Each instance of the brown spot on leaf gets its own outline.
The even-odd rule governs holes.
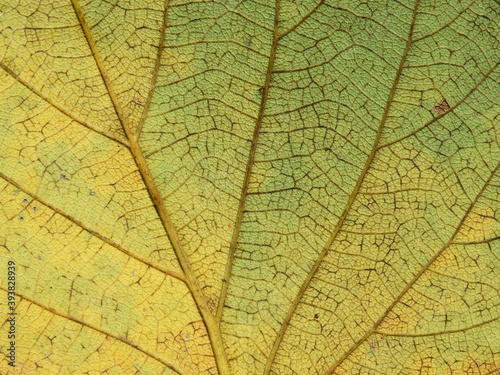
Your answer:
[[[375,339],[373,340],[372,341],[370,345],[370,349],[372,353],[374,353],[376,348],[377,348],[377,343]]]
[[[435,112],[439,115],[442,115],[446,113],[450,110],[451,107],[450,106],[445,98],[443,98],[440,104],[437,105],[433,108]]]
[[[143,105],[143,100],[142,96],[141,96],[137,94],[134,97],[134,102],[139,105]]]

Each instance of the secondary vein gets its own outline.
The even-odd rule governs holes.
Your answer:
[[[447,242],[420,270],[392,302],[391,304],[375,323],[370,330],[367,331],[349,350],[345,352],[343,356],[328,370],[327,374],[332,374],[339,365],[376,331],[380,324],[401,300],[403,297],[419,279],[423,273],[427,271],[437,258],[451,245],[461,229],[462,226],[477,202],[482,195],[489,184],[500,168],[500,161],[494,169],[480,191],[472,202],[463,216],[455,231]]]
[[[167,25],[167,19],[170,0],[165,0],[165,5],[164,16],[160,34],[160,38],[158,50],[152,77],[151,82],[150,88],[144,109],[139,122],[136,132],[136,140],[138,140],[142,131],[142,128],[147,117],[151,103],[152,97],[155,89],[159,71],[161,63],[161,58],[163,53],[164,47],[165,33]]]
[[[96,45],[92,37],[90,29],[84,17],[83,13],[77,0],[72,0],[72,4],[90,48],[116,112],[130,145],[130,149],[142,178],[176,255],[186,277],[187,285],[190,290],[197,307],[204,321],[212,346],[216,363],[220,374],[223,375],[229,374],[229,365],[226,356],[219,328],[209,308],[207,300],[193,270],[191,263],[181,244],[177,231],[170,218],[165,206],[159,190],[155,183],[152,175],[140,148],[137,140],[125,118],[123,111],[112,86],[111,81],[108,76],[101,57]]]
[[[256,150],[259,136],[264,116],[269,90],[272,73],[279,39],[278,30],[279,18],[280,0],[276,0],[275,17],[274,23],[273,40],[269,62],[258,116],[255,125],[251,147],[246,168],[244,180],[234,227],[227,259],[224,280],[222,286],[216,313],[216,321],[220,324],[230,279],[238,237],[240,231],[244,210],[252,169],[254,163]]]
[[[387,120],[399,81],[412,41],[413,30],[418,7],[420,0],[416,0],[415,7],[413,13],[412,20],[406,45],[391,89],[373,146],[370,154],[366,162],[362,172],[358,180],[342,214],[328,241],[318,257],[315,263],[301,287],[298,294],[293,303],[283,323],[272,348],[264,373],[265,375],[269,374],[277,352],[294,313],[314,276],[340,230],[349,212],[351,207],[355,200],[369,168],[376,154],[384,126]]]
[[[79,119],[69,112],[65,110],[57,104],[52,100],[34,88],[34,87],[24,80],[3,63],[0,62],[0,67],[7,73],[33,93],[74,121],[85,127],[114,141],[119,143],[128,148],[131,146],[124,140],[114,135],[98,129],[94,127]]]
[[[144,264],[165,274],[173,277],[185,283],[186,283],[186,279],[183,275],[160,266],[155,265],[150,262],[131,252],[109,238],[101,234],[74,217],[59,209],[33,192],[29,191],[9,177],[0,172],[0,177],[34,199],[68,220],[82,229],[92,234],[104,242],[130,257]]]
[[[59,312],[52,308],[44,305],[37,301],[17,292],[16,293],[17,296],[24,300],[41,308],[55,315],[73,322],[109,337],[119,341],[124,344],[131,347],[156,360],[161,363],[165,366],[175,371],[180,375],[184,374],[179,368],[172,363],[161,358],[157,355],[142,348],[136,344],[127,339],[85,322],[77,318],[70,315]],[[7,292],[7,290],[0,286],[0,290]]]

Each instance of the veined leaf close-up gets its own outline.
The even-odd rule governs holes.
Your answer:
[[[0,374],[218,374],[222,375],[349,374],[500,374],[500,3],[496,0],[237,0],[1,0],[0,5],[0,310]]]

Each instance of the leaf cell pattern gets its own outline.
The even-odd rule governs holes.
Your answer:
[[[289,374],[497,374],[500,370],[500,151],[498,135],[500,106],[500,5],[496,0],[438,1],[427,0],[387,1],[302,0],[242,1],[8,0],[0,4],[0,234],[0,256],[4,265],[11,259],[17,263],[18,365],[14,370],[2,359],[0,373]],[[7,280],[1,278],[0,304],[7,300]],[[0,341],[5,348],[8,324],[0,326]]]

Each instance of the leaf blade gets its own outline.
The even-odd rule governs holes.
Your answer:
[[[23,359],[63,372],[86,358],[75,356],[77,345],[95,348],[103,336],[118,337],[121,344],[107,346],[86,368],[106,371],[97,361],[123,371],[199,373],[415,373],[433,367],[444,373],[494,373],[500,341],[487,336],[500,330],[495,265],[500,229],[497,225],[498,185],[495,172],[498,161],[497,117],[498,67],[498,3],[487,0],[457,1],[440,4],[424,1],[417,18],[412,2],[279,1],[279,6],[254,2],[170,2],[103,3],[73,0],[83,32],[67,1],[1,5],[11,21],[0,20],[1,92],[0,109],[7,119],[0,149],[1,202],[0,229],[7,239],[1,246],[2,259],[14,256],[30,281],[21,288],[21,308],[31,320],[37,317],[36,303],[47,308],[34,333],[54,348],[46,352],[34,336],[22,336],[33,350],[19,350]],[[51,325],[51,310],[102,331],[102,337],[74,324],[70,330],[61,318]],[[37,357],[57,357],[68,337],[74,342],[69,356],[50,363]],[[139,361],[118,358],[126,350]],[[60,287],[53,295],[48,292],[52,284]],[[460,342],[460,351],[449,340]]]

